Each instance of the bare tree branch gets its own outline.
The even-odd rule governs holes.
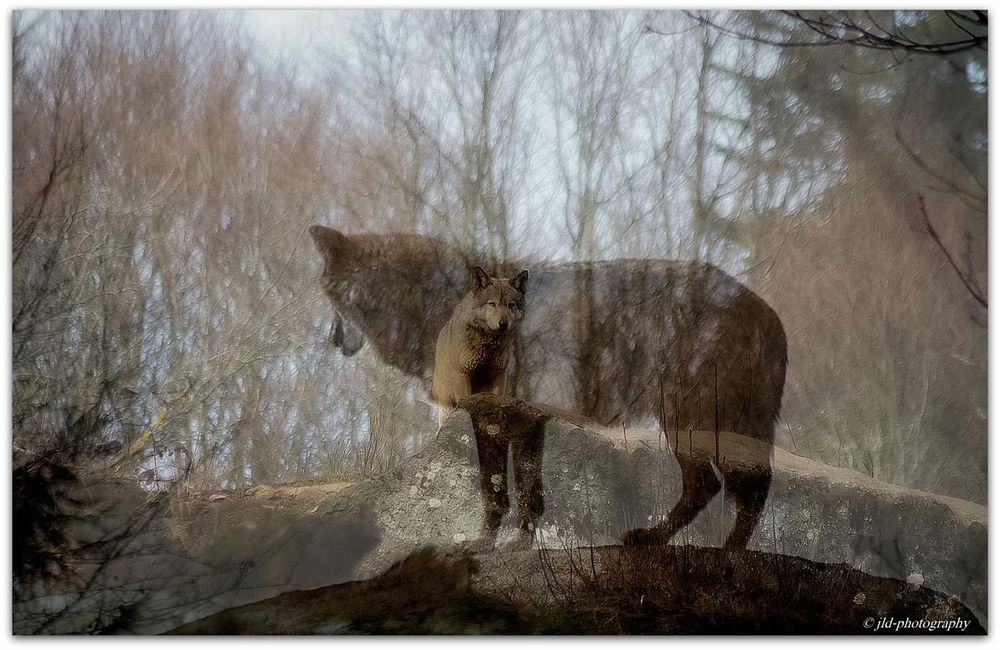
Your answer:
[[[982,12],[975,12],[974,18],[953,10],[945,12],[954,24],[957,17],[984,31],[980,34],[970,32],[967,28],[959,27],[970,37],[966,39],[934,41],[918,41],[907,36],[901,28],[886,29],[880,26],[873,18],[869,17],[869,22],[881,35],[866,26],[862,26],[850,17],[838,18],[828,13],[813,18],[800,11],[785,10],[781,13],[795,20],[819,36],[821,40],[780,40],[734,29],[723,26],[705,15],[688,11],[687,15],[700,24],[708,26],[732,37],[777,47],[819,47],[833,45],[851,45],[880,50],[896,50],[919,54],[945,56],[974,49],[986,50],[988,42],[988,17]],[[644,32],[664,35],[671,35],[659,31],[647,24]]]
[[[963,284],[970,295],[984,310],[988,308],[985,293],[975,279],[971,270],[964,270],[958,265],[937,231],[934,227],[925,206],[924,198],[921,194],[918,198],[918,207],[922,220],[922,225],[925,231],[945,256],[950,266]]]

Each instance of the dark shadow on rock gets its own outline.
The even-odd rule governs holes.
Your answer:
[[[232,609],[178,628],[168,633],[175,635],[211,634],[475,634],[524,633],[532,630],[532,624],[523,619],[518,607],[497,597],[479,593],[472,588],[472,577],[477,570],[476,561],[464,555],[446,556],[428,546],[413,553],[373,579],[307,591],[289,592],[268,600]]]
[[[887,633],[985,634],[969,610],[956,601],[931,590],[891,579],[873,577],[844,565],[828,565],[790,557],[738,550],[656,545],[652,546],[583,548],[509,553],[498,551],[471,559],[460,554],[444,555],[429,548],[419,550],[372,580],[291,593],[223,612],[173,630],[171,634],[635,634],[877,634],[874,622],[886,619],[961,623],[952,630],[944,626],[879,631]]]

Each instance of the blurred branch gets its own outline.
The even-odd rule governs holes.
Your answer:
[[[783,11],[782,13],[797,20],[825,39],[826,43],[846,43],[873,49],[895,50],[943,56],[971,49],[986,49],[988,33],[974,34],[966,29],[960,28],[969,38],[946,41],[918,41],[906,35],[900,27],[894,25],[889,29],[882,28],[866,11],[871,26],[863,26],[849,16],[837,18],[827,12],[815,18],[807,16],[799,11]],[[977,11],[972,18],[956,11],[947,10],[943,12],[956,24],[956,15],[973,26],[984,30],[988,29],[988,18],[985,12]],[[874,30],[882,32],[880,36]]]
[[[937,231],[934,227],[925,206],[924,198],[921,194],[918,198],[918,205],[923,227],[926,232],[945,256],[948,262],[971,296],[982,306],[984,310],[988,308],[985,292],[974,277],[969,264],[966,264],[967,270],[962,270],[958,265]]]
[[[882,27],[866,12],[870,25],[863,25],[848,15],[837,17],[827,12],[822,12],[813,17],[798,11],[781,11],[783,15],[790,17],[820,37],[820,40],[779,40],[722,26],[704,15],[686,11],[686,15],[699,23],[736,38],[778,47],[814,47],[843,44],[881,50],[898,50],[912,53],[944,56],[973,49],[987,49],[988,32],[977,34],[958,24],[959,19],[973,29],[988,30],[988,15],[982,11],[973,11],[971,16],[959,11],[947,10],[945,14],[953,24],[969,37],[956,40],[919,41],[905,34],[901,28],[895,25],[888,29]],[[646,25],[645,33],[666,34]]]
[[[943,184],[948,188],[967,206],[985,215],[987,211],[987,202],[986,189],[976,177],[969,170],[963,161],[957,160],[969,172],[969,176],[983,189],[983,196],[975,194],[961,187],[957,183],[952,181],[926,163],[905,141],[898,128],[894,134],[897,141],[914,163],[929,175]]]
[[[735,30],[722,26],[703,15],[697,14],[691,11],[684,11],[685,15],[703,26],[710,27],[729,36],[762,44],[783,47],[814,47],[827,45],[830,43],[815,41],[777,41],[757,35]],[[651,33],[666,36],[673,36],[678,32],[668,33],[660,31],[647,24],[644,29],[644,33]]]

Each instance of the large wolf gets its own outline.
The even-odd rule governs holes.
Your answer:
[[[532,268],[526,284],[525,316],[514,342],[514,360],[508,393],[523,398],[560,407],[607,425],[656,419],[665,431],[729,431],[771,443],[781,404],[787,360],[785,332],[777,315],[762,299],[722,270],[704,263],[657,260],[620,260],[599,262],[483,264],[493,276],[510,277],[513,268]],[[325,262],[321,282],[335,312],[334,343],[350,356],[368,339],[383,361],[427,382],[432,374],[436,339],[463,294],[469,271],[479,261],[436,239],[417,235],[346,235],[318,224],[309,230]],[[722,487],[712,467],[684,463],[681,459],[683,494],[665,521],[651,530],[633,531],[625,541],[665,541],[690,522]],[[725,545],[744,548],[759,520],[770,485],[770,472],[752,484],[726,486],[737,507],[736,523]]]

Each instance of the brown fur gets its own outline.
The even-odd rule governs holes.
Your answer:
[[[504,395],[511,341],[524,314],[524,285],[528,272],[522,271],[511,279],[489,277],[481,267],[475,266],[470,275],[470,290],[459,303],[451,317],[442,329],[437,339],[432,388],[433,399],[439,406],[439,426],[458,401],[473,394],[489,392]]]
[[[509,276],[512,268],[532,267],[526,287],[525,317],[513,342],[513,364],[509,371],[508,392],[516,397],[556,405],[607,425],[656,419],[665,431],[701,430],[734,432],[771,443],[781,404],[787,359],[785,334],[778,315],[754,293],[718,268],[703,263],[660,260],[620,260],[580,263],[496,265],[492,275]],[[365,235],[349,237],[319,225],[310,230],[325,261],[323,285],[338,315],[362,333],[385,362],[426,381],[431,377],[436,337],[461,299],[470,263],[460,252],[436,239],[409,235]],[[684,493],[665,523],[649,532],[630,537],[628,541],[665,541],[694,518],[722,487],[713,472],[682,463]],[[743,506],[726,544],[744,547],[755,528],[770,487],[769,473],[756,482],[727,486],[727,494]]]

